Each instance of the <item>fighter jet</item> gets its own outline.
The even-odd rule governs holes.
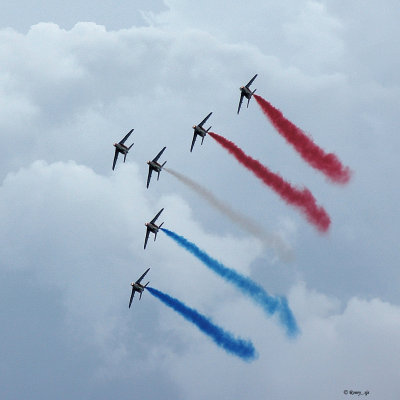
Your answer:
[[[197,136],[198,135],[202,137],[201,145],[203,144],[204,138],[209,130],[211,129],[211,125],[206,131],[203,127],[203,124],[207,121],[210,116],[211,116],[212,112],[210,112],[201,122],[199,125],[195,125],[193,126],[194,132],[193,138],[191,146],[190,152],[192,152],[193,147],[195,143]]]
[[[136,282],[132,282],[131,284],[132,288],[132,292],[130,298],[129,304],[129,308],[130,308],[134,297],[135,292],[137,292],[140,294],[139,301],[141,298],[142,294],[144,290],[150,282],[147,282],[145,286],[140,283],[141,281],[148,272],[150,269],[149,267]]]
[[[131,129],[121,141],[117,143],[114,143],[115,151],[115,153],[113,163],[112,170],[114,170],[118,157],[119,153],[125,154],[124,155],[124,163],[126,159],[126,157],[130,149],[133,145],[133,143],[128,147],[124,144],[133,131],[135,129]]]
[[[146,247],[150,232],[154,233],[154,241],[156,240],[157,234],[159,229],[160,229],[164,222],[162,223],[158,226],[155,223],[155,222],[162,212],[164,208],[162,208],[157,214],[150,222],[146,223],[145,222],[146,229],[146,233],[144,245],[144,250]]]
[[[247,107],[248,109],[249,102],[256,89],[253,91],[252,92],[249,88],[257,76],[257,74],[246,84],[248,85],[240,87],[241,95],[237,113],[238,115],[242,104],[243,99],[245,96],[248,100]]]
[[[162,169],[166,162],[166,160],[162,165],[157,162],[160,157],[166,148],[165,146],[157,155],[152,161],[148,161],[147,164],[149,165],[149,169],[147,181],[147,188],[149,187],[150,179],[151,181],[152,172],[155,171],[158,173],[157,180],[159,179],[159,176]]]

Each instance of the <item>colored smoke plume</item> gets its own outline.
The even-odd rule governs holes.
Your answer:
[[[262,227],[250,218],[233,209],[228,205],[215,197],[213,193],[199,184],[184,175],[169,168],[168,169],[164,167],[164,170],[176,177],[180,181],[193,190],[209,203],[212,206],[226,216],[234,223],[249,233],[261,240],[264,245],[274,249],[282,260],[289,261],[293,259],[293,252],[280,236],[275,234],[269,233],[262,229]]]
[[[328,179],[335,183],[344,184],[349,182],[351,176],[351,172],[349,168],[342,165],[342,164],[336,155],[332,153],[327,153],[313,142],[313,140],[303,131],[283,116],[281,111],[274,107],[267,101],[261,97],[254,94],[256,100],[264,113],[278,132],[291,144],[306,162],[326,175]]]
[[[238,338],[236,338],[230,333],[215,324],[208,318],[204,316],[197,311],[187,306],[175,298],[168,295],[158,290],[151,287],[147,287],[147,290],[154,296],[160,300],[165,304],[181,315],[187,320],[193,323],[201,331],[210,337],[219,346],[225,349],[226,351],[239,357],[246,361],[253,361],[257,356],[256,351],[251,341]]]
[[[272,297],[259,285],[249,278],[242,275],[232,269],[225,266],[221,263],[211,257],[205,252],[199,248],[193,243],[189,241],[185,238],[165,228],[160,228],[164,232],[177,243],[199,259],[204,264],[227,281],[233,284],[256,303],[261,306],[268,315],[272,315],[276,312],[279,314],[281,323],[285,326],[288,336],[296,336],[299,331],[295,319],[288,306],[286,300],[282,297]]]
[[[284,180],[281,176],[272,172],[258,161],[247,155],[237,146],[232,142],[221,136],[213,132],[209,132],[209,135],[215,139],[220,144],[230,153],[243,165],[257,176],[260,180],[271,188],[285,201],[301,210],[306,217],[308,221],[312,223],[319,231],[324,232],[328,230],[331,221],[329,216],[323,207],[317,205],[314,197],[310,191],[305,188],[301,190],[294,187],[289,183]]]

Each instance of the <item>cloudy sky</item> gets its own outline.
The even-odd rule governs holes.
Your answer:
[[[396,40],[400,35],[398,2],[285,0],[278,2],[253,0],[226,5],[213,1],[154,0],[145,2],[67,2],[42,0],[34,5],[22,0],[0,5],[0,130],[3,152],[0,162],[0,283],[0,398],[5,399],[256,399],[338,399],[354,397],[343,390],[369,392],[368,399],[398,399],[400,388],[399,210],[399,87],[400,51]],[[295,339],[289,339],[275,317],[267,318],[249,299],[216,276],[162,233],[143,250],[144,225],[162,206],[164,226],[189,238],[228,266],[254,279],[270,293],[286,296],[302,333]],[[304,217],[248,172],[209,136],[189,153],[194,126],[212,110],[211,129],[235,142],[245,151],[298,187],[308,187],[333,220],[329,232],[321,235]],[[254,88],[327,151],[334,152],[354,173],[346,186],[335,185],[305,163],[273,128],[254,100],[236,116],[240,88],[257,72]],[[228,354],[148,292],[128,310],[130,283],[149,267],[150,285],[178,298],[240,337],[252,339],[259,356],[250,364]],[[147,163],[165,145],[167,166],[192,178],[234,209],[259,223],[268,234],[279,237],[294,254],[291,262],[231,222],[166,171],[146,189]],[[136,128],[130,140],[135,143],[126,160],[112,172],[113,144],[132,128]]]

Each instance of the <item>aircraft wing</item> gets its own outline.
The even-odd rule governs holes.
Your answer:
[[[132,288],[132,292],[130,298],[129,304],[129,308],[130,308],[133,300],[135,291],[133,287]]]
[[[194,146],[197,136],[197,134],[198,133],[194,132],[193,138],[190,151],[191,153]]]
[[[244,94],[242,91],[241,93],[238,109],[237,114],[239,114],[242,103],[243,102]]]
[[[149,267],[136,282],[136,284],[140,284],[141,281],[148,272],[150,269]]]
[[[163,207],[151,221],[150,223],[154,224],[154,223],[160,215],[164,209]]]
[[[204,126],[203,125],[208,119],[212,114],[212,112],[210,112],[201,122],[201,123],[197,125],[200,127]]]
[[[166,148],[165,146],[157,155],[152,161],[155,162],[157,162],[160,157]]]
[[[146,247],[149,236],[150,232],[149,228],[147,228],[146,233],[144,245],[144,250]]]
[[[112,170],[116,169],[115,168],[116,163],[118,158],[118,153],[119,153],[117,148],[116,147],[115,152],[113,163]]]
[[[124,143],[128,138],[130,136],[134,129],[131,129],[126,135],[119,143],[120,144],[124,144]]]
[[[149,164],[149,169],[147,181],[147,187],[148,189],[149,185],[151,179],[152,173],[152,169],[150,165]]]
[[[256,74],[248,83],[246,86],[248,89],[250,86],[253,82],[257,76],[259,74]]]

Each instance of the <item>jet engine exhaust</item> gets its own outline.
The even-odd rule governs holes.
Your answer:
[[[348,183],[351,177],[351,172],[349,168],[342,165],[342,164],[336,155],[332,153],[326,153],[323,149],[316,145],[310,137],[303,131],[287,119],[284,116],[280,110],[274,107],[267,101],[260,96],[254,94],[254,97],[262,110],[267,117],[278,132],[285,138],[288,143],[292,145],[305,161],[314,168],[320,171],[331,181],[335,183],[342,184]]]
[[[288,306],[285,298],[281,297],[272,297],[259,285],[249,278],[242,275],[232,269],[225,266],[221,263],[211,257],[193,243],[189,241],[185,238],[169,230],[162,228],[161,230],[164,232],[177,243],[199,259],[205,265],[228,282],[234,284],[241,292],[249,297],[256,303],[261,306],[268,316],[278,313],[281,321],[285,328],[288,336],[296,336],[299,332],[296,321]]]
[[[235,338],[232,334],[220,327],[214,324],[211,320],[192,308],[190,308],[177,299],[151,287],[147,287],[147,290],[155,297],[162,301],[166,305],[184,317],[188,321],[192,322],[198,329],[207,335],[219,346],[229,353],[233,354],[248,362],[252,361],[257,358],[257,354],[253,344],[250,340],[246,340],[239,338]]]
[[[164,170],[172,175],[203,198],[212,206],[219,211],[237,225],[260,240],[263,244],[269,248],[273,248],[277,253],[280,259],[287,262],[293,260],[293,251],[283,240],[279,235],[266,232],[262,228],[262,227],[250,218],[237,211],[233,210],[230,206],[216,198],[214,194],[196,182],[184,175],[171,169],[164,168]]]
[[[247,155],[237,146],[232,142],[221,136],[213,132],[209,132],[209,135],[221,145],[239,161],[243,165],[249,170],[253,172],[261,181],[271,188],[284,200],[288,203],[296,207],[306,216],[307,220],[315,226],[321,232],[326,232],[330,225],[330,218],[324,208],[316,204],[316,200],[310,191],[306,188],[301,190],[294,187],[283,179],[280,175],[274,173],[258,161]]]

